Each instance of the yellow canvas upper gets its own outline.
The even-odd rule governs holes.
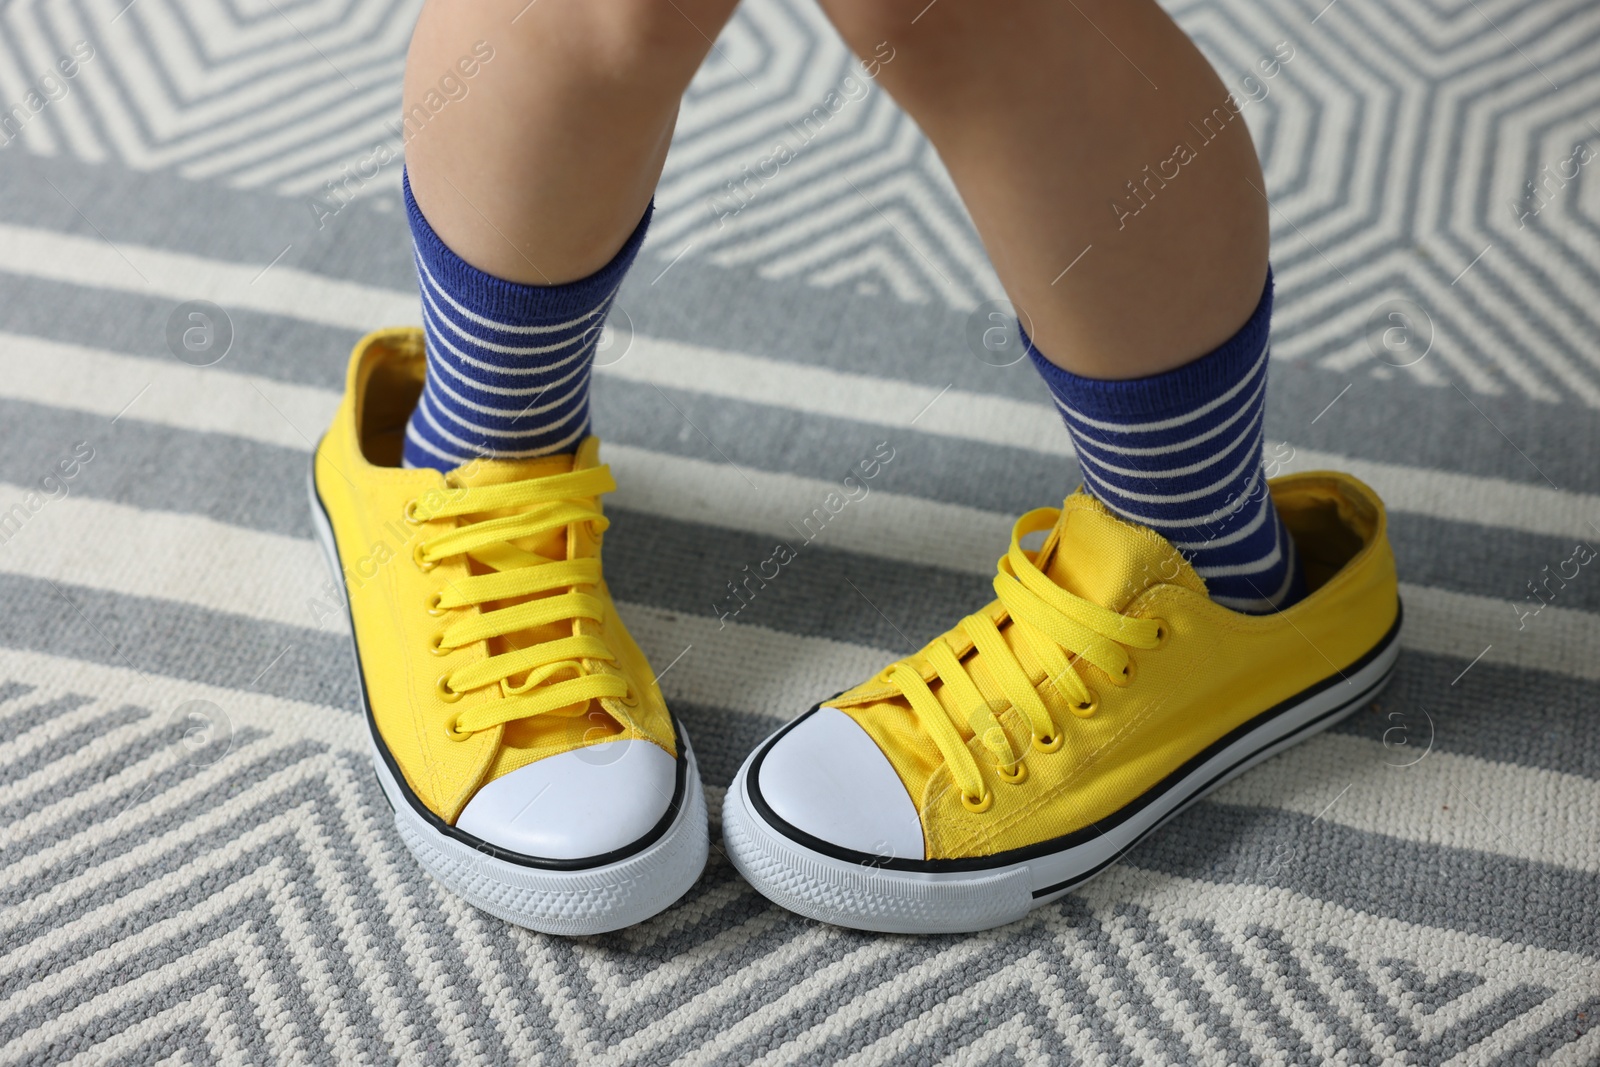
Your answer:
[[[1000,599],[923,649],[828,703],[854,718],[885,752],[920,811],[928,860],[990,855],[1072,833],[1120,810],[1237,726],[1351,666],[1384,638],[1398,617],[1397,583],[1382,504],[1370,489],[1347,474],[1312,472],[1272,480],[1272,497],[1296,543],[1311,594],[1284,612],[1257,616],[1233,612],[1209,600],[1204,582],[1170,544],[1150,529],[1128,524],[1084,492],[1022,518],[995,589],[1035,624],[1029,634]],[[1051,531],[1036,553],[1022,550],[1017,538],[1042,528]],[[972,755],[951,763],[935,736],[941,732]],[[1042,711],[1057,729],[1041,746],[1035,720]],[[973,766],[981,773],[982,791],[963,799]],[[1007,697],[1005,673],[1033,715]],[[1052,626],[1060,642],[1044,641],[1040,625]],[[972,687],[944,676],[964,672]]]
[[[598,496],[613,486],[593,436],[572,456],[476,461],[449,473],[399,467],[405,425],[422,385],[425,362],[420,329],[381,330],[359,341],[351,357],[343,401],[315,456],[315,483],[338,544],[368,699],[377,731],[418,799],[450,823],[483,784],[538,759],[580,747],[625,738],[646,739],[677,755],[673,725],[647,662],[619,618],[598,568],[605,523]]]

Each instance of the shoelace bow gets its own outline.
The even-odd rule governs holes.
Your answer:
[[[426,571],[447,557],[466,554],[491,571],[450,581],[426,605],[432,616],[477,607],[446,625],[431,648],[440,655],[483,641],[558,622],[570,622],[580,631],[582,619],[598,623],[605,613],[602,601],[582,588],[599,586],[601,572],[599,559],[551,559],[515,545],[516,540],[541,537],[576,523],[590,523],[598,534],[609,525],[599,508],[584,502],[617,488],[607,466],[506,483],[457,489],[435,505],[415,500],[407,508],[407,520],[414,523],[515,509],[513,514],[463,523],[417,543],[413,560]],[[497,684],[505,699],[486,702],[455,717],[448,726],[452,738],[463,739],[480,730],[600,698],[627,700],[631,688],[623,677],[590,668],[593,662],[615,663],[616,655],[597,635],[578,633],[506,652],[441,675],[436,685],[440,696],[451,703],[466,692]],[[567,591],[487,611],[483,605],[563,589]],[[509,679],[526,671],[526,678],[513,685]]]
[[[951,769],[965,806],[976,813],[989,809],[993,796],[985,787],[982,771],[958,729],[955,709],[970,709],[965,723],[996,758],[998,774],[1006,781],[1021,782],[1027,770],[990,704],[952,648],[949,639],[969,639],[1004,696],[1029,722],[1034,749],[1053,753],[1064,744],[1049,702],[1079,717],[1091,716],[1098,707],[1093,693],[1072,663],[1085,660],[1115,679],[1128,677],[1130,659],[1125,646],[1148,649],[1160,645],[1164,634],[1161,620],[1126,617],[1059,587],[1037,568],[1034,554],[1021,548],[1021,538],[1056,525],[1060,509],[1041,508],[1024,515],[1014,524],[1009,552],[998,561],[994,588],[1017,633],[1021,657],[1010,647],[991,615],[973,613],[918,654],[891,667],[886,680],[904,696]],[[944,684],[944,701],[934,694],[915,661],[926,661]],[[1045,700],[1035,679],[1043,675],[1043,692],[1054,699]]]

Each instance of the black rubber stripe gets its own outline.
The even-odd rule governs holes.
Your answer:
[[[1397,639],[1404,613],[1398,602],[1396,618],[1386,635],[1355,662],[1245,722],[1207,747],[1106,820],[1042,842],[981,857],[929,860],[886,858],[842,847],[809,834],[782,819],[768,804],[759,789],[759,771],[766,754],[786,734],[822,707],[819,703],[764,742],[753,759],[746,780],[746,790],[756,811],[772,828],[813,851],[840,860],[874,868],[930,874],[984,871],[1046,856],[1076,847],[1105,833],[1106,828],[1115,827],[1175,787],[1182,779],[1234,742],[1344,680],[1347,673],[1364,669]]]
[[[686,747],[681,743],[683,731],[675,715],[671,718],[675,735],[680,741],[676,758],[674,793],[664,814],[646,834],[623,848],[596,856],[570,860],[534,857],[505,849],[456,828],[428,809],[412,791],[377,728],[367,693],[355,625],[346,593],[345,600],[365,716],[375,747],[389,771],[391,777],[412,810],[434,830],[492,858],[531,868],[561,871],[581,871],[610,865],[642,852],[665,835],[685,802],[688,784]],[[314,450],[310,483],[314,499],[330,532],[333,527],[316,485]],[[332,548],[342,577],[342,564],[335,535]]]
[[[1259,748],[1254,752],[1246,754],[1197,788],[1174,809],[1142,832],[1125,847],[1109,858],[1088,871],[1062,882],[1033,891],[1033,897],[1038,898],[1071,888],[1086,881],[1124,857],[1147,837],[1161,828],[1207,792],[1234,770],[1260,753]],[[1266,748],[1285,743],[1295,744],[1306,735],[1317,732],[1326,721],[1349,713],[1369,700],[1387,683],[1393,672],[1392,667],[1356,698],[1321,715],[1289,734],[1261,747]]]

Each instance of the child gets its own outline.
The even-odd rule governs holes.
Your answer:
[[[860,57],[895,56],[876,75],[937,147],[1027,328],[1026,343],[1080,456],[1084,489],[1020,519],[994,582],[997,597],[923,649],[796,720],[753,752],[728,791],[723,818],[729,856],[759,891],[800,913],[861,929],[963,932],[1008,922],[1072,889],[1206,789],[1364,705],[1386,678],[1395,658],[1399,605],[1380,501],[1351,477],[1323,472],[1265,481],[1261,461],[1271,290],[1265,184],[1236,99],[1154,0],[982,5],[966,0],[821,0],[825,12]],[[694,884],[707,855],[706,815],[692,750],[614,609],[601,573],[602,495],[614,487],[587,417],[591,356],[610,302],[642,243],[681,96],[736,0],[429,1],[420,17],[406,69],[407,203],[423,300],[424,328],[374,333],[353,354],[344,404],[315,459],[314,513],[336,568],[345,572],[378,772],[405,841],[427,869],[480,908],[537,930],[574,935],[615,929],[658,913]],[[397,522],[410,524],[410,553],[366,577],[348,564]],[[1043,547],[1025,552],[1019,540],[1042,531]],[[470,73],[471,93],[447,92]]]

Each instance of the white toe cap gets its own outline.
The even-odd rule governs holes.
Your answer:
[[[625,739],[574,750],[541,759],[493,780],[479,790],[458,817],[457,828],[498,847],[532,857],[569,860],[600,856],[632,845],[654,828],[669,808],[676,787],[676,760],[653,742]]]
[[[923,833],[918,812],[894,768],[869,735],[850,717],[832,707],[822,707],[784,734],[767,752],[760,763],[756,784],[762,798],[776,815],[804,833],[835,845],[884,858],[922,860],[925,854]]]

